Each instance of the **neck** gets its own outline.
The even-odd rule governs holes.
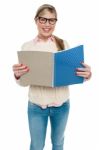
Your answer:
[[[52,35],[48,36],[46,36],[38,35],[38,38],[44,41],[47,41],[50,37],[51,39]]]

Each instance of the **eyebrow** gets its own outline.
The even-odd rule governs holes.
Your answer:
[[[48,20],[53,19],[57,20],[57,18],[48,18],[40,16],[37,17],[39,18],[43,18]]]

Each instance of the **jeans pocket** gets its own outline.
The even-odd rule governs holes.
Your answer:
[[[43,111],[41,107],[36,104],[35,104],[30,101],[28,101],[28,112],[31,112],[42,113],[42,111]]]

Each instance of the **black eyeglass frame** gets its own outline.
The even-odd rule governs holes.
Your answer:
[[[41,24],[45,24],[48,20],[49,24],[53,25],[57,22],[57,18],[47,18],[39,16],[39,17],[36,18],[37,21],[38,19]],[[45,21],[43,20],[45,22],[41,22],[40,19],[45,19]],[[54,20],[54,22],[50,22],[53,20]]]

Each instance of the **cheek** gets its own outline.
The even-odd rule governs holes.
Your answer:
[[[55,27],[54,25],[51,29],[53,32],[55,28]]]
[[[36,23],[38,30],[41,30],[43,26],[43,25],[38,22]]]
[[[42,28],[42,24],[37,24],[37,28],[40,30]]]

